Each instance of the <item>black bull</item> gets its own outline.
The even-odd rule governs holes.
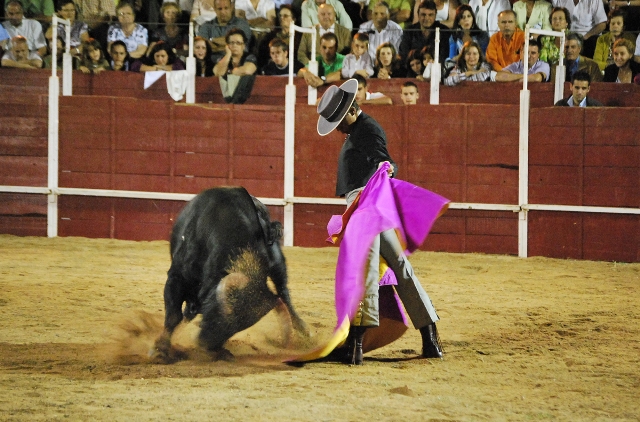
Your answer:
[[[280,299],[289,312],[294,328],[304,334],[308,333],[305,325],[293,308],[288,290],[286,262],[279,244],[282,228],[280,222],[271,222],[267,207],[241,187],[223,187],[206,190],[190,201],[180,214],[173,228],[170,243],[170,249],[172,261],[164,291],[165,313],[164,332],[156,342],[156,352],[161,356],[168,357],[171,348],[170,343],[171,334],[184,317],[189,320],[202,313],[199,338],[200,345],[213,352],[220,351],[227,340],[234,334],[252,325],[272,308],[276,300]],[[225,293],[223,280],[234,262],[248,251],[258,264],[257,284],[243,291],[233,290],[232,294]],[[272,279],[277,295],[271,294],[266,286],[267,276]],[[228,303],[228,297],[243,297],[246,299]],[[226,286],[234,285],[234,281],[227,281]]]

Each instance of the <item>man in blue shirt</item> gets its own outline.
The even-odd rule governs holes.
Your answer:
[[[550,72],[549,64],[539,59],[539,55],[541,47],[539,41],[533,39],[529,40],[528,67],[527,73],[528,82],[545,82],[549,80]],[[500,82],[521,81],[524,77],[524,46],[521,50],[521,60],[513,63],[505,67],[499,72],[492,72],[492,80]]]

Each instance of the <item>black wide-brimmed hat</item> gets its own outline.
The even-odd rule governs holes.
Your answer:
[[[333,85],[328,88],[322,97],[318,105],[317,111],[319,115],[317,126],[318,135],[324,136],[333,131],[340,123],[353,103],[358,87],[358,83],[356,79],[349,79],[339,87]]]

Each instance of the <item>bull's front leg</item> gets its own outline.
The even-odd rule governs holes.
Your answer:
[[[185,281],[172,266],[168,272],[168,276],[164,291],[165,313],[164,329],[162,333],[155,343],[155,347],[150,352],[150,357],[163,361],[169,361],[176,358],[171,352],[171,337],[175,329],[180,323],[183,317],[182,310],[182,305],[184,301]]]
[[[297,313],[292,304],[288,288],[288,278],[285,258],[278,243],[275,243],[267,247],[270,260],[269,272],[269,276],[272,280],[275,286],[277,294],[287,308],[289,312],[294,329],[306,337],[311,335],[305,323]]]

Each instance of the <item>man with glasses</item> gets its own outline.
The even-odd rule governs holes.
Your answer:
[[[5,14],[8,19],[2,23],[2,25],[11,38],[21,36],[25,38],[30,52],[36,52],[41,58],[45,55],[47,50],[46,43],[41,24],[36,20],[24,18],[24,10],[20,1],[14,0],[9,0],[5,6]],[[13,48],[9,42],[8,49]]]
[[[208,40],[211,46],[213,53],[213,58],[214,62],[224,56],[227,45],[225,38],[228,31],[234,28],[241,30],[245,35],[246,40],[250,40],[252,35],[250,26],[246,20],[235,16],[235,3],[231,0],[214,0],[214,6],[217,16],[212,20],[202,25],[197,34]],[[244,44],[244,50],[248,51],[248,45]]]

